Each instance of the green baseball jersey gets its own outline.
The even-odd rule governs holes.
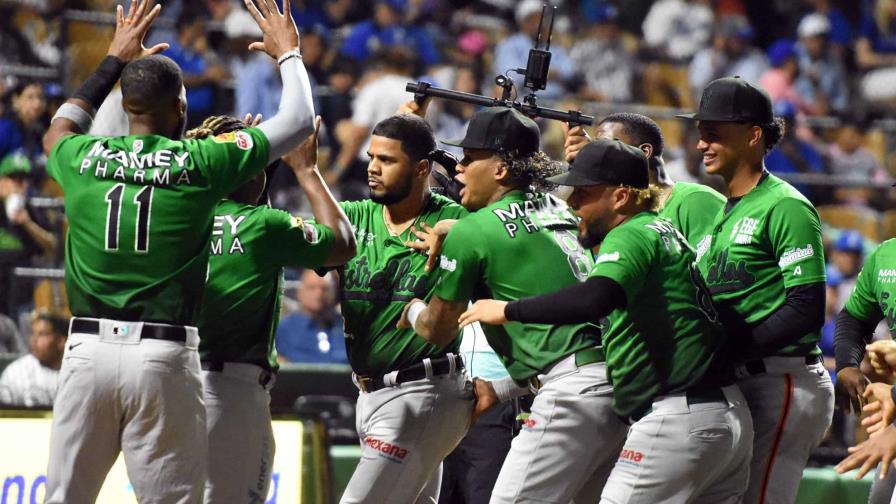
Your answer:
[[[686,391],[703,378],[724,339],[708,290],[697,269],[695,253],[683,236],[669,221],[652,212],[641,212],[609,232],[602,243],[591,275],[609,278],[619,284],[625,292],[627,304],[626,309],[616,309],[608,316],[609,322],[602,337],[610,380],[614,388],[613,409],[619,415],[626,418],[646,408],[656,396]]]
[[[267,139],[259,129],[248,129],[201,140],[176,140],[154,135],[117,137],[67,136],[58,142],[49,156],[47,171],[63,188],[69,225],[65,248],[66,269],[65,282],[72,314],[79,316],[190,325],[195,324],[203,295],[215,205],[226,195],[265,167],[269,148]]]
[[[418,363],[423,359],[443,356],[448,353],[458,354],[459,338],[441,349],[426,342],[411,329],[399,329],[395,327],[406,304],[414,298],[429,300],[436,283],[438,268],[429,273],[425,272],[426,256],[408,247],[404,243],[417,239],[410,229],[424,223],[433,226],[440,220],[461,218],[467,214],[463,207],[440,195],[431,194],[429,201],[412,226],[396,237],[391,234],[384,220],[384,206],[369,200],[340,203],[354,229],[358,251],[357,256],[340,269],[340,292],[342,313],[345,321],[345,335],[348,358],[355,373],[367,376],[379,376],[391,371]]]
[[[210,246],[206,289],[198,325],[200,338],[199,352],[202,359],[229,362],[246,362],[272,369],[278,369],[274,342],[279,319],[283,266],[317,268],[323,265],[333,247],[334,233],[329,227],[304,221],[285,212],[264,206],[247,205],[224,199],[216,207]]]
[[[817,212],[810,202],[794,188],[774,175],[766,174],[756,187],[737,201],[730,210],[720,212],[716,218],[709,250],[700,258],[699,265],[717,306],[732,309],[748,323],[759,323],[785,304],[787,288],[825,281],[825,268],[820,221]],[[820,335],[817,331],[795,337],[792,342],[774,354],[781,356],[820,355],[817,345]],[[764,355],[744,355],[745,359],[760,358]]]
[[[896,239],[889,239],[881,244],[868,256],[856,281],[856,285],[845,306],[846,310],[855,318],[875,324],[885,317],[890,331],[896,333]]]
[[[443,245],[440,267],[443,272],[434,294],[447,301],[463,301],[487,298],[510,300],[550,293],[585,279],[593,263],[590,251],[584,250],[577,240],[577,219],[563,201],[551,195],[513,190],[498,201],[462,219],[451,229]],[[598,327],[589,324],[567,325],[527,324],[512,322],[502,326],[482,325],[487,340],[515,380],[523,380],[540,372],[553,363],[578,350],[595,346],[599,337]]]
[[[688,241],[692,248],[696,249],[698,258],[702,255],[701,250],[705,253],[708,248],[715,218],[725,205],[726,200],[721,194],[711,188],[701,184],[687,183],[676,183],[658,215],[662,217],[669,219]]]

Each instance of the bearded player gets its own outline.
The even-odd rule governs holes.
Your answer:
[[[440,478],[438,471],[441,462],[466,434],[474,399],[459,351],[458,330],[448,345],[436,346],[417,338],[412,330],[395,328],[405,304],[413,298],[428,299],[436,285],[439,271],[425,272],[427,258],[406,244],[417,239],[413,228],[467,215],[463,207],[430,191],[431,155],[437,149],[432,129],[421,117],[399,113],[380,122],[373,128],[367,172],[371,199],[341,204],[355,232],[358,254],[340,270],[341,305],[345,323],[347,353],[360,391],[356,412],[356,427],[363,446],[362,457],[342,496],[341,503],[404,503],[437,501]]]
[[[648,159],[650,185],[659,188],[660,216],[670,220],[696,250],[698,259],[706,250],[715,217],[725,204],[725,198],[713,189],[702,184],[674,182],[665,170],[663,158],[664,146],[664,139],[659,125],[647,116],[633,113],[614,113],[604,118],[598,125],[598,138],[617,139],[642,150]],[[583,127],[577,126],[568,130],[565,146],[566,161],[572,163],[581,149],[591,141]]]
[[[454,224],[444,241],[439,266],[443,275],[429,303],[417,299],[408,304],[401,327],[412,327],[423,340],[442,346],[450,344],[458,329],[458,317],[473,299],[487,295],[512,300],[533,293],[545,293],[580,282],[594,264],[589,253],[577,241],[577,219],[562,200],[533,188],[544,186],[544,178],[559,170],[540,149],[540,131],[534,122],[512,108],[496,107],[482,110],[473,115],[464,139],[454,144],[464,148],[464,157],[457,167],[457,180],[464,184],[460,202],[473,213]],[[536,390],[529,417],[513,442],[494,486],[491,502],[590,502],[599,495],[623,442],[627,427],[611,410],[612,391],[607,378],[598,327],[589,323],[557,327],[541,324],[514,324],[506,327],[482,326],[488,341],[511,376],[494,382],[503,401]]]
[[[792,186],[766,171],[763,160],[783,134],[783,121],[773,115],[772,102],[765,91],[737,76],[711,81],[704,90],[697,113],[679,117],[696,121],[700,136],[697,147],[702,153],[707,172],[725,178],[729,200],[714,221],[710,244],[698,263],[729,335],[729,349],[738,383],[748,402],[755,430],[749,485],[744,503],[792,503],[797,495],[801,475],[812,449],[819,443],[831,422],[834,403],[832,382],[821,361],[818,345],[825,309],[825,265],[819,216],[810,202]]]
[[[49,155],[47,171],[63,187],[69,226],[66,247],[66,287],[73,317],[54,410],[47,481],[47,503],[94,503],[106,474],[122,451],[130,479],[140,502],[201,502],[206,473],[205,410],[202,403],[196,324],[205,282],[215,206],[223,198],[311,134],[314,119],[309,81],[298,51],[299,37],[285,0],[285,16],[263,1],[260,12],[250,0],[246,3],[264,33],[264,41],[251,45],[278,60],[283,84],[280,112],[257,128],[241,130],[226,139],[182,141],[187,109],[181,71],[171,59],[154,55],[167,45],[145,49],[141,42],[161,8],[145,0],[132,2],[128,15],[118,6],[115,35],[106,58],[75,94],[57,112],[43,141]],[[131,134],[124,137],[92,137],[81,133],[89,130],[93,113],[119,79]]]

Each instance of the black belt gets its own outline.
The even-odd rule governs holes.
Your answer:
[[[225,361],[215,360],[201,360],[201,369],[205,371],[223,373],[226,364]],[[258,382],[262,387],[266,387],[271,381],[273,379],[274,373],[269,369],[259,366],[259,373]]]
[[[141,339],[152,339],[163,340],[186,343],[187,339],[187,330],[182,326],[177,326],[149,323],[145,321],[140,335]],[[70,332],[75,333],[99,335],[100,331],[100,324],[98,320],[85,319],[76,317],[72,320]]]
[[[724,394],[721,388],[715,387],[711,388],[707,388],[691,389],[686,392],[686,401],[689,406],[700,404],[719,402],[727,403],[727,399]],[[630,425],[635,423],[653,411],[652,406],[652,400],[639,408],[627,418],[619,416],[622,421]]]
[[[762,359],[750,361],[742,366],[750,376],[765,374],[767,371],[765,365]],[[806,356],[804,359],[806,365],[812,365],[823,362],[822,357],[820,356]]]
[[[458,371],[464,369],[463,359],[460,356],[454,355],[438,358],[430,359],[431,369],[431,376],[445,375],[452,371],[452,359],[454,362],[453,370]],[[425,365],[421,362],[398,370],[393,383],[388,386],[391,386],[423,379],[427,377]],[[372,377],[356,375],[356,380],[359,388],[365,392],[371,392],[387,387],[383,377],[391,373],[385,375]]]

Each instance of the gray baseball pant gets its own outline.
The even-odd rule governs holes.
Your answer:
[[[53,413],[46,495],[46,504],[94,504],[107,474],[119,453],[123,452],[129,478],[139,501],[145,504],[200,503],[206,474],[205,412],[199,375],[200,369],[197,347],[199,340],[196,328],[187,326],[187,343],[155,339],[141,339],[143,323],[99,319],[99,335],[71,333],[67,341]]]
[[[360,392],[356,412],[356,428],[362,444],[362,456],[341,498],[340,503],[401,504],[438,502],[441,462],[457,445],[466,433],[471,419],[473,403],[472,387],[466,373],[462,370],[455,373],[435,376],[369,392]]]
[[[263,386],[259,378],[268,372],[254,364],[226,362],[221,371],[202,371],[203,394],[207,418],[208,448],[208,478],[205,485],[204,503],[209,504],[225,504],[236,503],[265,504],[271,483],[275,451],[275,442],[270,411],[270,396],[268,392],[273,385],[273,379]]]
[[[734,385],[722,388],[725,400],[696,403],[688,400],[688,394],[680,393],[656,398],[649,413],[632,425],[622,451],[601,496],[600,504],[674,504],[691,503],[714,504],[736,504],[740,502],[748,483],[748,471],[751,452],[752,423],[746,401],[738,388]]]
[[[812,449],[819,444],[832,421],[834,402],[833,387],[829,376],[822,363],[806,364],[805,357],[768,357],[763,359],[765,373],[744,377],[737,382],[750,408],[755,432],[750,473],[750,483],[743,502],[747,504],[792,504],[796,499],[802,475]]]
[[[596,502],[617,458],[629,427],[612,412],[612,389],[608,382],[605,363],[596,363],[577,367],[573,353],[553,365],[537,377],[541,384],[533,401],[530,415],[524,422],[521,432],[514,438],[493,490],[491,503],[543,503]]]

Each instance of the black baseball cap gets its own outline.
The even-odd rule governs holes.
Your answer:
[[[624,143],[619,140],[596,139],[584,147],[577,155],[568,172],[547,178],[548,182],[564,186],[584,186],[604,184],[621,185],[644,189],[649,186],[648,167],[648,161],[645,153],[638,148]]]
[[[703,91],[697,113],[677,115],[678,118],[704,121],[745,122],[760,124],[767,124],[773,122],[774,118],[772,102],[767,92],[760,87],[738,76],[717,79],[709,83]]]
[[[501,106],[485,108],[475,113],[472,117],[466,131],[465,137],[461,140],[441,141],[445,144],[470,149],[481,149],[502,152],[517,150],[523,156],[531,155],[540,149],[540,130],[534,121],[515,109]]]

